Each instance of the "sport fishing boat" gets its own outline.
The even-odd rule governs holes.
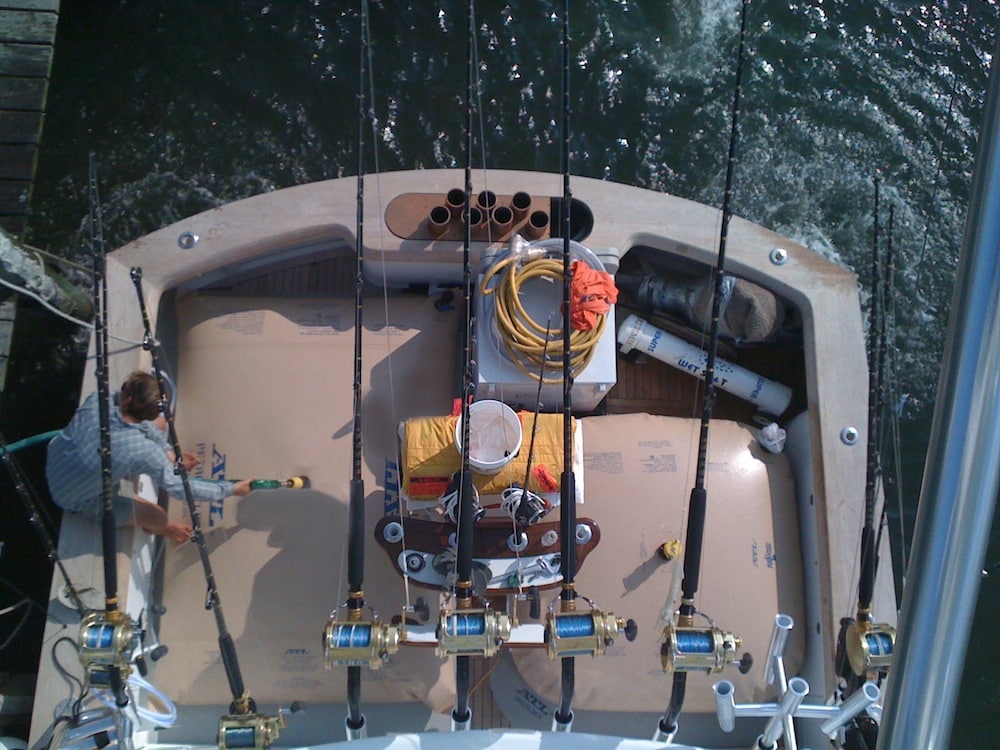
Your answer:
[[[716,208],[620,183],[561,174],[469,169],[404,171],[300,185],[231,203],[158,230],[106,255],[104,327],[95,333],[96,373],[114,386],[137,368],[157,373],[175,449],[198,453],[197,477],[258,479],[254,492],[217,503],[170,500],[141,480],[136,489],[195,526],[192,542],[176,544],[125,527],[110,556],[93,522],[65,513],[57,552],[75,587],[57,570],[36,691],[31,743],[54,747],[157,746],[315,746],[346,739],[361,747],[508,746],[525,747],[814,747],[860,741],[877,721],[895,641],[895,599],[886,538],[873,533],[882,500],[871,490],[869,376],[857,279],[852,273],[793,241]],[[109,337],[136,344],[111,353]]]
[[[198,452],[205,477],[310,477],[310,488],[263,490],[199,510],[218,588],[247,681],[259,706],[309,705],[308,721],[329,721],[346,699],[342,675],[326,669],[318,634],[348,594],[344,582],[353,444],[355,179],[347,178],[281,190],[221,207],[153,233],[107,256],[109,317],[115,338],[142,342],[145,332],[132,277],[139,268],[151,325],[177,389],[176,428],[186,450]],[[856,279],[850,272],[763,228],[732,219],[727,272],[736,283],[726,320],[769,330],[753,343],[728,342],[708,439],[707,506],[696,631],[725,634],[710,656],[721,665],[755,654],[757,668],[727,671],[738,704],[775,697],[762,666],[778,614],[788,639],[785,668],[824,700],[837,683],[833,662],[840,619],[852,609],[864,501],[867,370]],[[660,643],[679,589],[700,429],[697,368],[703,367],[698,324],[649,306],[650,288],[685,299],[711,282],[720,212],[679,198],[603,181],[574,178],[573,211],[586,218],[572,243],[582,257],[628,288],[606,312],[588,364],[573,377],[573,459],[576,469],[578,591],[596,608],[635,620],[639,631],[633,643],[613,633],[602,657],[577,658],[575,729],[651,733],[670,696]],[[455,702],[454,666],[436,653],[433,637],[455,526],[440,500],[461,464],[454,412],[463,315],[460,217],[435,238],[429,222],[463,178],[461,171],[424,170],[380,175],[385,208],[366,202],[365,323],[361,333],[365,602],[388,621],[408,608],[403,646],[365,678],[365,704],[373,733],[421,728],[436,715],[447,716]],[[473,347],[477,373],[470,428],[485,405],[479,471],[472,469],[484,515],[474,526],[478,596],[500,601],[516,639],[490,658],[497,666],[475,694],[493,699],[472,716],[519,726],[547,726],[558,703],[561,672],[543,643],[543,611],[560,592],[561,383],[541,383],[520,371],[504,346],[510,339],[478,283]],[[178,721],[163,737],[182,744],[213,739],[185,714],[214,715],[226,706],[226,681],[195,543],[157,548],[141,532],[122,544],[128,606],[170,649],[151,671],[157,687],[177,705]],[[470,247],[476,267],[521,263],[519,297],[535,307],[534,318],[559,326],[560,285],[551,267],[531,276],[559,241],[560,175],[491,171],[478,177],[500,207],[528,194],[532,210],[503,235],[484,226]],[[714,661],[690,677],[684,719],[726,741],[715,720]],[[65,515],[60,557],[101,570],[101,548],[93,523]],[[34,714],[43,728],[66,689],[57,671],[41,674]],[[503,492],[526,482],[540,521],[524,523],[505,510]],[[150,365],[149,354],[138,348],[110,358],[111,383]],[[878,580],[879,614],[889,619],[895,609],[889,573]],[[551,217],[542,238],[523,241],[519,233],[537,213]],[[761,430],[774,422],[788,436],[780,453],[762,444]],[[722,389],[742,376],[749,383],[733,394]],[[421,598],[431,617],[415,611]]]

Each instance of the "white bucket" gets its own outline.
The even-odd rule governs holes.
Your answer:
[[[469,460],[472,470],[485,474],[495,474],[502,470],[517,454],[520,449],[522,440],[522,427],[517,415],[507,404],[494,400],[474,401],[469,407],[470,429]],[[455,447],[462,454],[462,419],[458,418],[455,428]]]
[[[629,315],[619,328],[617,340],[623,353],[636,349],[646,353],[667,364],[687,372],[704,381],[708,353],[634,315]],[[737,365],[716,357],[714,378],[716,387],[753,403],[760,411],[778,417],[787,409],[792,397],[791,389]]]

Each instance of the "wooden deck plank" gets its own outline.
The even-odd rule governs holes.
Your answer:
[[[51,45],[5,42],[0,45],[0,75],[9,76],[17,76],[29,78],[44,78],[48,76],[52,57],[52,49]]]
[[[32,144],[0,144],[0,180],[19,180],[30,179],[33,171],[36,147]]]
[[[0,225],[15,235],[24,232],[37,159],[37,148],[41,138],[48,80],[50,74],[58,22],[59,0],[0,0]]]
[[[51,45],[55,36],[58,19],[57,13],[51,11],[11,9],[0,6],[0,42],[12,42]]]
[[[57,13],[60,6],[59,0],[0,0],[0,11],[9,10],[18,10],[47,11],[53,13]]]
[[[14,144],[21,143],[37,144],[39,141],[42,122],[42,113],[37,111],[8,111],[0,110],[0,143]]]
[[[0,214],[7,213],[18,213],[23,212],[30,187],[30,183],[26,181],[10,180],[0,180]]]
[[[16,111],[39,111],[45,96],[46,82],[45,78],[31,78],[8,76],[0,76],[0,109]]]

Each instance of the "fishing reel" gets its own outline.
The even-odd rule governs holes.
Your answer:
[[[81,622],[78,640],[79,657],[84,671],[86,685],[102,688],[114,688],[112,671],[119,672],[123,681],[131,671],[131,656],[138,644],[140,631],[132,619],[122,612],[115,610],[111,611],[99,610],[86,613]]]
[[[266,750],[278,737],[281,729],[286,726],[283,715],[279,712],[277,717],[264,716],[255,713],[226,715],[220,718],[217,741],[219,750]]]
[[[544,638],[547,645],[548,655],[551,660],[574,656],[599,656],[604,654],[608,646],[613,645],[615,637],[622,632],[630,643],[637,637],[637,625],[633,619],[626,620],[609,612],[605,613],[595,608],[588,612],[564,611],[557,612],[549,611],[546,618],[546,625]]]
[[[501,508],[520,526],[527,526],[536,524],[544,518],[554,507],[552,503],[533,492],[519,486],[515,485],[503,490],[501,494]]]
[[[391,654],[395,654],[399,649],[402,638],[401,627],[383,623],[376,618],[368,621],[358,619],[338,620],[331,617],[324,630],[323,645],[326,669],[336,666],[367,666],[373,670],[379,669],[388,659]]]
[[[459,505],[461,490],[461,472],[456,472],[452,476],[444,493],[439,497],[438,501],[445,515],[454,523],[458,524]],[[477,488],[472,484],[473,497],[472,502],[473,521],[477,522],[485,516],[487,510],[481,506]]]
[[[871,671],[887,671],[892,661],[896,637],[896,629],[886,623],[874,624],[867,621],[853,622],[848,626],[846,633],[846,648],[850,667],[854,674],[860,677]]]
[[[743,674],[747,672],[753,661],[746,657],[737,663],[736,654],[741,645],[741,639],[733,634],[714,626],[706,627],[696,627],[692,625],[668,624],[663,631],[661,645],[661,660],[664,672],[703,672],[709,674],[718,674],[727,666],[737,664]]]
[[[442,610],[436,632],[438,642],[437,653],[443,658],[454,655],[492,657],[511,636],[512,624],[510,616],[506,613],[490,609],[462,609],[460,610]]]

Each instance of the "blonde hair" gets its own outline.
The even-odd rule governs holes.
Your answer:
[[[148,372],[136,371],[129,375],[121,387],[119,399],[123,414],[138,420],[153,420],[160,414],[161,408],[160,393],[156,378]]]

